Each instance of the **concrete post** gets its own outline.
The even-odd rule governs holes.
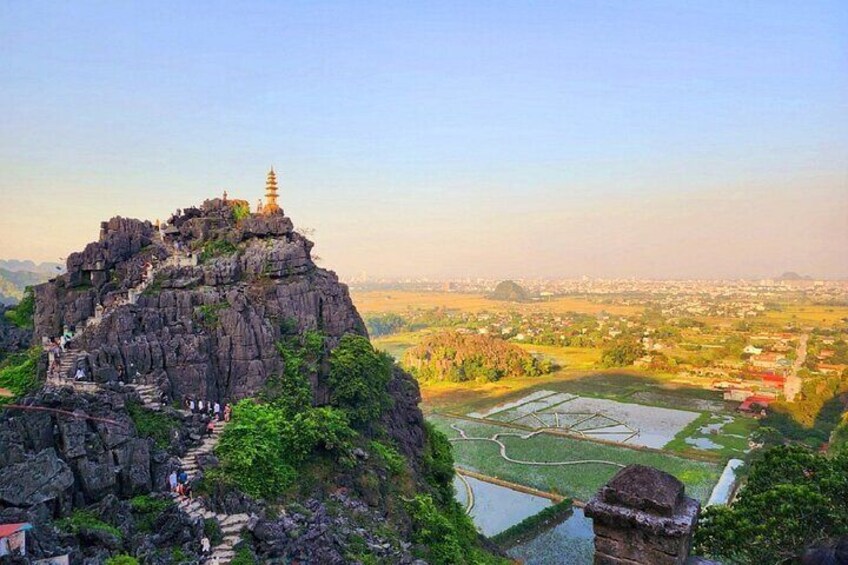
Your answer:
[[[691,545],[692,534],[700,512],[700,503],[684,495],[684,485],[673,476],[653,468],[640,465],[631,465],[620,471],[590,500],[585,509],[585,514],[593,519],[595,538],[595,565],[680,565],[686,562]]]

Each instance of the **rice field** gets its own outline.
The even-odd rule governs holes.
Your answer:
[[[471,417],[481,418],[485,417],[532,428],[557,428],[589,437],[661,449],[692,422],[699,418],[700,414],[696,412],[618,402],[613,400],[582,397],[568,393],[540,389],[518,400],[494,407],[482,413],[474,412],[467,414]]]
[[[518,464],[505,460],[501,455],[499,445],[491,441],[453,441],[454,457],[457,465],[483,474],[550,492],[554,492],[586,501],[624,465],[638,463],[655,467],[674,475],[686,485],[688,495],[706,502],[723,466],[714,463],[687,459],[666,453],[635,449],[542,433],[526,439],[512,436],[504,436],[500,438],[509,457],[517,460],[550,463],[583,460],[603,461],[607,463],[587,463],[567,466]],[[499,433],[514,434],[516,430],[505,426],[461,420],[444,416],[431,416],[430,421],[450,438],[459,439],[462,435],[450,425],[454,424],[467,433],[468,437],[491,437]]]
[[[594,538],[592,520],[584,515],[583,510],[579,508],[574,508],[571,515],[558,525],[527,542],[509,549],[507,553],[511,558],[518,559],[525,565],[547,565],[553,563],[565,563],[569,565],[592,565],[594,557]]]
[[[546,498],[516,491],[506,487],[489,483],[470,477],[455,476],[454,485],[457,495],[457,499],[464,507],[468,501],[465,485],[461,481],[466,480],[472,491],[473,503],[470,514],[479,531],[485,535],[490,537],[503,531],[551,505],[552,501]]]

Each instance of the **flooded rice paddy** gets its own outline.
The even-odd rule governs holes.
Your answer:
[[[473,492],[474,504],[470,514],[475,524],[484,535],[491,536],[499,533],[529,517],[539,512],[552,503],[549,499],[524,493],[469,477],[465,477]],[[457,495],[457,499],[463,506],[467,506],[467,498],[466,489],[459,477],[455,477],[454,484]]]
[[[509,549],[507,553],[510,557],[521,560],[526,565],[550,565],[557,564],[580,565],[592,565],[594,554],[592,521],[584,515],[583,510],[579,508],[574,508],[571,515],[565,520],[553,528],[543,532],[535,538],[525,543]]]

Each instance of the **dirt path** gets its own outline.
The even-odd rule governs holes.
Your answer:
[[[790,373],[787,376],[784,386],[784,395],[787,401],[792,402],[796,396],[800,393],[802,381],[798,374],[799,369],[802,368],[806,361],[807,353],[808,334],[805,334],[800,337],[798,347],[796,351],[796,358]]]

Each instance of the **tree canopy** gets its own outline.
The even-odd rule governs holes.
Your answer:
[[[779,446],[766,451],[761,459],[754,463],[747,484],[732,507],[712,506],[704,510],[695,538],[696,550],[701,554],[735,563],[750,564],[769,563],[778,564],[796,561],[807,546],[848,534],[848,452],[831,457],[814,452],[799,446]]]

